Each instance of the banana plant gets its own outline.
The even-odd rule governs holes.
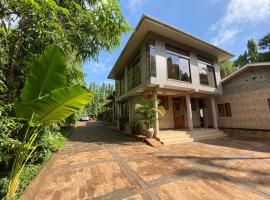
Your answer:
[[[36,146],[33,145],[38,134],[40,134],[43,127],[62,120],[76,112],[87,103],[88,103],[93,94],[86,89],[77,85],[68,87],[66,80],[66,58],[61,48],[54,46],[48,46],[35,62],[33,64],[31,68],[20,97],[21,101],[15,103],[15,109],[16,117],[25,120],[27,123],[27,127],[17,155],[14,161],[6,196],[6,199],[15,199],[15,194],[19,184],[19,178],[22,171],[27,162],[35,150]]]

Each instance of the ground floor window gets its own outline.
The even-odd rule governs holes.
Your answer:
[[[217,104],[218,108],[218,116],[221,117],[232,117],[231,109],[230,104],[231,103],[225,103],[223,104]]]

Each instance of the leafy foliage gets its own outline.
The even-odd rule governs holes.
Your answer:
[[[19,138],[20,139],[19,131],[23,126],[22,122],[17,119],[14,117],[10,117],[11,114],[12,116],[12,109],[13,105],[11,104],[4,105],[3,103],[0,103],[0,155],[0,167],[1,171],[3,171],[7,170],[10,165],[10,163],[13,159],[16,152],[20,144]]]
[[[96,118],[102,113],[105,111],[104,104],[108,103],[107,102],[107,97],[113,94],[114,88],[115,87],[111,84],[108,84],[104,83],[101,85],[99,85],[94,82],[91,82],[89,86],[89,90],[93,93],[93,97],[91,100],[85,107],[86,112]]]
[[[26,83],[21,96],[21,102],[17,103],[15,108],[17,117],[27,117],[23,119],[28,120],[28,127],[25,132],[24,137],[18,151],[12,168],[10,181],[8,187],[6,198],[9,199],[14,198],[14,196],[18,187],[20,175],[26,164],[38,146],[33,145],[37,136],[42,132],[43,127],[62,120],[77,111],[89,101],[91,94],[85,89],[79,86],[65,87],[65,77],[66,63],[64,54],[59,47],[53,46],[48,46],[43,53],[34,64],[26,81]],[[49,69],[44,71],[41,73],[37,69],[38,64],[40,68],[47,65]],[[36,82],[40,79],[40,83]],[[57,54],[57,57],[53,56]]]
[[[9,90],[5,98],[14,99],[21,89],[27,73],[29,69],[29,63],[31,63],[37,54],[41,53],[49,44],[57,44],[63,48],[67,57],[68,67],[68,78],[71,78],[70,82],[76,81],[83,82],[83,78],[81,68],[81,63],[86,59],[91,58],[96,59],[101,50],[110,50],[120,44],[121,38],[121,34],[130,30],[129,26],[121,13],[121,9],[117,0],[109,0],[105,1],[101,0],[40,0],[23,1],[11,0],[4,0],[0,2],[1,13],[0,11],[0,41],[1,45],[0,50],[0,69],[3,69],[2,73],[7,77],[6,82]]]
[[[219,62],[220,70],[221,78],[225,78],[227,76],[231,74],[235,71],[236,71],[236,69],[232,61],[229,60],[225,60],[227,61],[224,61],[220,63]]]
[[[259,44],[258,44],[260,48],[260,49],[264,50],[268,49],[269,53],[270,51],[270,31],[269,33],[264,36],[264,37],[259,40]]]
[[[145,123],[147,129],[149,128],[153,128],[155,124],[156,120],[156,113],[158,113],[160,117],[164,116],[166,112],[164,107],[162,106],[158,106],[156,109],[154,104],[159,103],[159,100],[155,98],[146,98],[140,97],[140,99],[138,99],[142,102],[135,105],[135,110],[136,112],[141,114],[142,116],[141,122]]]
[[[26,80],[25,85],[23,89],[21,94],[21,98],[22,102],[28,103],[39,97],[40,97],[52,90],[58,88],[66,86],[66,60],[64,54],[60,48],[56,46],[51,46],[46,48],[44,52],[40,57],[40,58],[36,60],[31,68],[30,74]]]
[[[269,44],[270,39],[269,39],[270,34],[269,34],[265,36],[260,40],[259,41],[259,48],[263,50],[269,48],[269,51],[263,52],[259,52],[258,50],[258,46],[255,40],[251,39],[247,41],[247,48],[248,50],[246,51],[241,55],[234,61],[234,64],[236,68],[240,68],[249,63],[259,62],[263,62],[270,61],[270,42]]]

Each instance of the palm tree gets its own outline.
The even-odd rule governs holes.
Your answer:
[[[156,109],[155,104],[160,102],[159,101],[157,98],[146,98],[140,97],[140,103],[139,103],[135,105],[135,109],[136,113],[140,113],[142,116],[141,121],[146,125],[147,133],[149,134],[148,137],[153,137],[153,128],[156,122],[156,113],[158,113],[160,117],[162,117],[164,116],[166,112],[164,107],[162,106],[158,106]]]

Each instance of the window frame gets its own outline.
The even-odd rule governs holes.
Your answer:
[[[208,73],[209,73],[208,67],[211,67],[213,70],[214,79],[214,88],[217,88],[216,74],[215,71],[216,73],[215,69],[214,64],[203,61],[199,59],[200,56],[198,56],[198,68],[199,77],[200,85],[211,87],[213,87],[213,86],[209,85]],[[200,72],[200,68],[199,64],[203,64],[206,65],[207,71],[207,80],[208,84],[201,83]]]
[[[187,83],[192,83],[191,71],[190,64],[190,57],[185,55],[183,55],[179,53],[166,49],[166,57],[167,73],[167,78],[173,80],[175,80]],[[180,59],[184,59],[188,61],[189,77],[189,81],[185,81],[180,79],[170,78],[169,75],[168,71],[169,73],[168,58],[168,54],[170,54],[174,56],[178,57],[178,70],[180,71],[181,68],[180,63]],[[179,75],[178,73],[178,77],[180,77]]]
[[[153,77],[157,77],[156,60],[156,40],[152,39],[149,39],[146,46],[146,54],[147,70],[147,78]],[[154,56],[153,54],[154,60],[154,67],[152,67],[151,56],[151,50],[155,51],[154,52]]]
[[[141,70],[141,58],[140,51],[135,54],[135,55],[130,61],[127,67],[127,91],[129,91],[138,86],[142,83],[141,76],[142,71]],[[136,76],[136,72],[135,72],[138,67],[139,71],[138,75],[140,76]],[[138,82],[134,81],[136,80],[139,80]],[[137,77],[137,79],[135,78]]]

